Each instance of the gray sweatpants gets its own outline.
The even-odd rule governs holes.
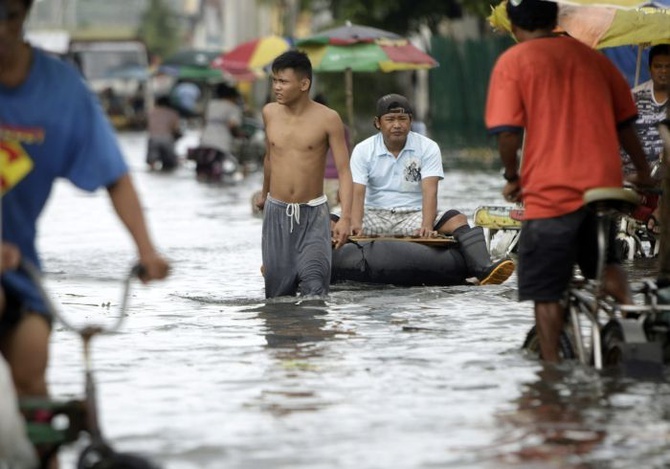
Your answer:
[[[328,204],[325,196],[300,204],[286,203],[268,196],[265,204],[262,234],[262,256],[263,260],[266,298],[273,298],[278,296],[293,295],[300,291],[301,296],[326,296],[329,291],[332,256],[332,245]]]

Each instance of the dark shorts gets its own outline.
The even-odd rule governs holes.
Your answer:
[[[597,236],[597,220],[594,213],[586,208],[558,217],[523,221],[519,242],[519,260],[517,268],[519,301],[530,300],[544,302],[560,301],[563,297],[572,276],[575,263],[579,266],[582,273],[586,278],[593,278],[596,273],[598,257]],[[614,247],[614,241],[616,234],[616,227],[611,222],[606,264],[620,263]]]
[[[166,139],[156,139],[150,138],[148,144],[146,163],[151,164],[159,162],[163,170],[168,170],[173,169],[177,166],[178,160],[175,150],[174,142]]]
[[[9,290],[5,288],[4,292],[5,294],[6,306],[5,310],[0,316],[0,343],[6,334],[16,327],[23,317],[30,312],[28,307],[22,302],[20,298]],[[48,322],[51,327],[54,318],[49,314],[35,311],[33,312],[43,317]]]

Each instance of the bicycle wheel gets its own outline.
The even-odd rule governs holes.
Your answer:
[[[90,446],[81,453],[78,463],[77,469],[159,469],[159,467],[152,462],[140,456],[129,453],[118,453],[106,446],[101,447],[95,446]]]
[[[622,363],[623,353],[622,346],[624,342],[623,330],[619,322],[615,321],[608,321],[601,331],[602,363],[603,367],[610,367],[617,366]]]
[[[539,359],[542,359],[540,351],[539,338],[536,330],[536,326],[532,326],[532,327],[527,334],[522,347],[528,354]],[[559,356],[563,359],[569,360],[577,358],[576,356],[569,333],[564,329],[559,336]]]

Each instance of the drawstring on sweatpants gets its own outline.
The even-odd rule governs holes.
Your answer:
[[[293,230],[293,223],[294,219],[297,224],[300,224],[300,203],[288,203],[286,207],[286,214],[291,220],[290,230],[291,234]]]

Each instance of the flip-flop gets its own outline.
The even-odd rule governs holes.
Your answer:
[[[655,235],[659,235],[661,232],[661,226],[658,220],[654,215],[650,215],[647,221],[646,225],[649,232]]]

